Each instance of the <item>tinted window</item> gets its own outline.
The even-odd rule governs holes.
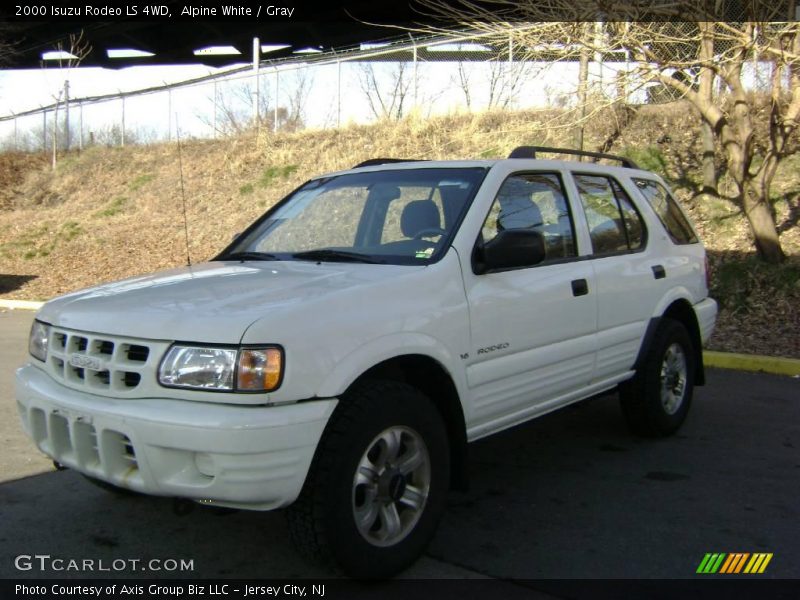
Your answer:
[[[632,251],[639,249],[644,244],[645,230],[640,216],[626,193],[617,182],[607,177],[587,175],[574,175],[575,180],[587,220],[594,253],[603,254]]]
[[[611,179],[612,188],[619,205],[624,221],[629,249],[634,250],[641,248],[644,243],[645,235],[645,229],[641,218],[634,206],[630,198],[617,181]]]
[[[577,256],[572,220],[559,175],[548,173],[532,173],[509,176],[500,188],[483,226],[482,233],[484,242],[490,241],[502,230],[527,229],[538,231],[544,236],[546,255],[545,262]]]
[[[485,175],[485,169],[471,168],[408,168],[354,173],[313,180],[300,188],[278,206],[270,211],[249,231],[228,248],[221,258],[237,254],[252,260],[355,260],[360,259],[397,264],[419,264],[434,260],[445,252],[463,213]]]
[[[698,241],[687,219],[676,202],[664,186],[655,181],[640,179],[633,179],[644,197],[657,215],[673,242],[677,244],[690,244]]]

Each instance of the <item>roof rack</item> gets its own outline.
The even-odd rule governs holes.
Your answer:
[[[377,165],[394,163],[413,162],[418,162],[424,159],[409,159],[387,158],[375,158],[373,159],[369,159],[358,164],[351,168],[358,168]]]
[[[639,169],[638,165],[632,160],[625,157],[603,153],[562,148],[531,146],[521,146],[514,149],[511,153],[508,158],[522,158],[535,159],[538,152],[563,154],[592,157],[596,159],[603,158],[611,160],[619,161],[623,167],[634,169]]]

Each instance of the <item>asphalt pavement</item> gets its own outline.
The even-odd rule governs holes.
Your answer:
[[[445,517],[427,554],[404,575],[411,578],[510,578],[514,579],[703,578],[695,572],[706,553],[773,553],[766,572],[749,578],[800,578],[800,510],[800,379],[734,371],[708,370],[708,385],[697,389],[689,419],[675,437],[643,441],[627,433],[614,394],[570,407],[470,445],[471,491],[451,493]],[[55,471],[20,431],[13,394],[13,369],[25,360],[31,311],[0,311],[0,440],[0,578],[95,577],[287,578],[330,577],[332,573],[306,564],[292,551],[282,513],[231,512],[199,507],[179,516],[171,500],[138,496],[118,496],[97,488],[72,471]],[[17,556],[39,554],[68,559],[123,560],[192,560],[191,572],[126,570],[89,573],[17,568]]]

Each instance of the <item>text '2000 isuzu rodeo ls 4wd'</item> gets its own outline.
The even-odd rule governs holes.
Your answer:
[[[705,252],[692,226],[660,178],[619,157],[578,154],[622,160],[622,166],[536,158],[545,148],[519,147],[505,160],[457,161],[371,160],[350,170],[313,178],[263,215],[211,262],[95,287],[53,299],[40,310],[30,333],[30,362],[17,371],[16,395],[23,426],[41,450],[59,463],[107,485],[215,505],[258,510],[286,507],[296,546],[312,557],[332,559],[347,575],[386,578],[412,563],[433,536],[449,487],[464,485],[467,443],[618,386],[624,415],[634,433],[656,436],[674,433],[688,413],[694,385],[703,383],[702,345],[715,323],[716,303],[708,297]]]

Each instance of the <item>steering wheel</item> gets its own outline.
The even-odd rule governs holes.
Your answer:
[[[433,227],[427,228],[421,230],[416,233],[413,239],[420,239],[424,237],[433,236],[443,236],[447,233],[444,229],[437,227]]]

